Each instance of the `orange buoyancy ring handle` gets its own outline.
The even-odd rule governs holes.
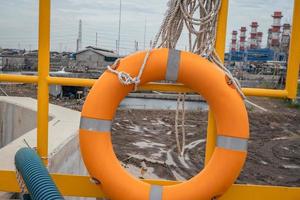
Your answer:
[[[113,150],[111,139],[111,128],[113,119],[120,102],[133,89],[133,85],[122,85],[115,74],[105,71],[93,86],[83,106],[80,125],[80,147],[84,162],[89,172],[90,176],[98,180],[101,188],[108,197],[113,200],[208,200],[222,195],[234,182],[238,176],[244,164],[247,153],[247,144],[249,133],[248,115],[243,100],[237,91],[229,82],[224,72],[214,64],[199,56],[191,53],[172,49],[161,48],[152,50],[142,75],[140,84],[144,84],[150,81],[157,81],[164,80],[180,82],[202,95],[206,100],[214,114],[217,128],[217,137],[216,146],[209,162],[200,173],[186,181],[175,185],[167,186],[151,185],[140,180],[131,175],[122,167]],[[117,70],[129,73],[133,78],[137,75],[147,52],[138,52],[121,59]]]

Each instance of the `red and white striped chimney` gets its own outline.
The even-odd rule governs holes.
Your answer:
[[[272,28],[269,28],[268,31],[267,45],[268,49],[269,48],[271,47],[272,37]]]
[[[250,49],[256,49],[257,47],[257,33],[258,23],[254,21],[254,22],[251,23],[250,28],[251,26],[250,39]]]
[[[263,33],[262,32],[258,32],[257,35],[257,39],[256,37],[257,41],[257,48],[261,49],[259,48],[261,48]]]
[[[271,47],[276,47],[274,48],[279,47],[280,43],[279,40],[280,42],[280,35],[281,23],[281,19],[283,16],[281,11],[275,11],[273,15],[272,14],[273,19],[272,32]]]
[[[232,32],[232,36],[230,50],[232,51],[236,51],[237,49],[237,33],[238,35],[237,31],[233,30]]]
[[[240,35],[239,48],[240,51],[245,51],[246,49],[246,31],[247,31],[246,27],[241,27],[240,31]]]

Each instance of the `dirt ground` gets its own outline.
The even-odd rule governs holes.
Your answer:
[[[207,121],[207,111],[186,112],[186,152],[183,157],[178,156],[176,146],[174,131],[174,125],[175,111],[141,110],[119,110],[114,121],[113,128],[113,143],[116,154],[123,166],[137,177],[148,178],[157,178],[173,180],[180,180],[189,179],[200,171],[203,167],[205,147],[205,141]],[[249,144],[247,161],[242,172],[237,181],[239,183],[291,186],[300,186],[300,109],[288,105],[285,101],[280,99],[260,98],[251,98],[252,101],[268,110],[267,112],[262,111],[252,108],[248,109],[249,115],[251,136]],[[8,95],[15,96],[29,96],[36,98],[35,86],[29,85],[0,85]],[[58,100],[51,97],[50,102],[56,104],[80,111],[83,101],[79,100]]]

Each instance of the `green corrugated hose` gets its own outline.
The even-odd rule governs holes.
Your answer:
[[[30,195],[33,200],[62,200],[64,199],[57,188],[48,172],[43,163],[38,155],[33,149],[29,148],[22,148],[16,153],[15,158],[15,163],[16,167],[23,179],[28,191]]]

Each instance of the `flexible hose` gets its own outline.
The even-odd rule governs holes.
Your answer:
[[[28,191],[30,195],[33,200],[62,200],[64,199],[61,195],[44,165],[37,153],[31,148],[22,148],[15,154],[15,163],[16,167],[23,179]]]

